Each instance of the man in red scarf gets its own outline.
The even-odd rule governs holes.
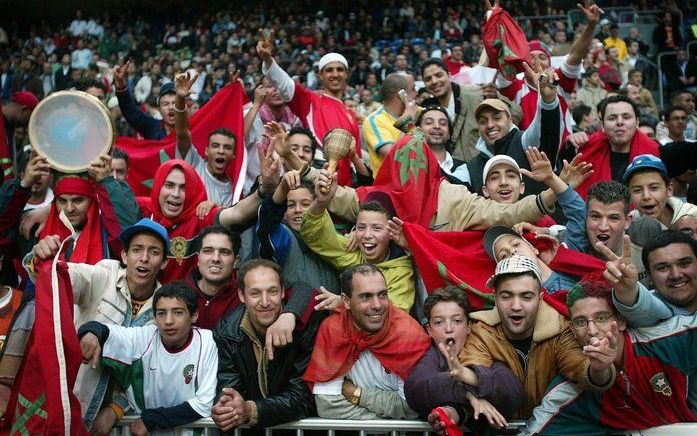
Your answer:
[[[320,327],[310,362],[304,377],[314,394],[319,417],[340,419],[412,419],[419,415],[408,407],[404,394],[404,382],[415,365],[430,347],[430,340],[415,320],[389,303],[385,278],[377,267],[371,264],[360,264],[345,271],[341,277],[343,307],[324,321]]]
[[[38,98],[31,92],[23,91],[14,94],[8,102],[0,102],[0,167],[2,171],[0,174],[0,181],[5,181],[11,179],[14,174],[13,156],[15,157],[16,150],[14,150],[13,137],[14,128],[20,126],[27,126],[32,112],[39,102]]]

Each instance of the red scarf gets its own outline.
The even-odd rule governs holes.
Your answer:
[[[303,378],[312,389],[316,382],[326,382],[339,378],[348,372],[358,359],[362,351],[369,350],[388,371],[406,380],[414,366],[430,347],[431,341],[414,319],[393,305],[389,304],[388,314],[382,329],[373,335],[369,335],[355,326],[351,313],[348,309],[342,308],[323,321],[319,329],[311,359]]]
[[[589,177],[576,189],[580,196],[585,200],[588,190],[593,184],[603,181],[612,181],[612,175],[610,161],[610,144],[606,134],[602,130],[591,135],[588,142],[583,148],[579,150],[583,155],[583,159],[588,162],[593,164],[593,174]],[[637,156],[643,154],[650,154],[660,157],[657,143],[649,138],[644,133],[637,129],[630,145],[630,154],[629,159],[630,163]]]
[[[439,163],[426,142],[422,132],[417,130],[413,135],[405,135],[399,139],[383,162],[376,176],[372,186],[360,187],[356,189],[359,201],[363,202],[369,193],[375,191],[381,191],[389,193],[398,217],[404,221],[419,224],[427,228],[437,209],[438,201],[438,189],[443,178]]]
[[[90,202],[85,223],[75,244],[69,262],[95,264],[105,257],[101,227],[101,223],[97,197],[97,185],[93,180],[72,176],[67,176],[58,181],[54,188],[55,199],[51,204],[48,218],[45,227],[40,235],[40,239],[52,235],[58,235],[62,241],[70,235],[70,231],[59,219],[59,212],[56,206],[57,198],[62,195],[80,195],[89,198]]]

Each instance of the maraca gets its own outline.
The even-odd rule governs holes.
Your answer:
[[[325,158],[328,162],[328,171],[331,175],[335,172],[339,161],[345,157],[349,153],[351,145],[353,141],[353,136],[347,130],[336,128],[327,133],[324,139],[324,145],[323,149]],[[328,187],[322,187],[322,192],[326,194],[330,191]]]

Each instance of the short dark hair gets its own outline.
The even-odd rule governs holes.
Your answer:
[[[197,237],[197,251],[200,251],[205,237],[211,234],[221,234],[227,236],[232,245],[233,254],[238,256],[241,244],[241,239],[239,234],[231,230],[227,227],[220,225],[210,225],[212,226],[205,227]]]
[[[674,230],[663,230],[657,238],[649,240],[649,242],[645,244],[642,250],[642,262],[646,271],[651,272],[648,259],[649,255],[655,250],[666,247],[673,244],[687,244],[691,249],[696,258],[697,256],[697,241],[693,240],[690,236],[683,232]]]
[[[305,127],[301,126],[297,126],[292,128],[288,131],[288,137],[298,134],[304,135],[308,137],[311,141],[312,155],[314,155],[318,146],[318,143],[312,131]]]
[[[674,103],[674,101],[677,100],[678,97],[683,94],[688,94],[693,95],[693,93],[686,89],[679,89],[671,94],[670,99],[671,103],[675,104]]]
[[[105,84],[98,80],[90,80],[83,83],[82,90],[82,91],[86,91],[90,88],[97,88],[102,90],[106,96],[107,92],[108,92],[106,87]]]
[[[177,280],[164,285],[155,291],[152,304],[153,311],[157,311],[157,303],[162,298],[173,298],[181,300],[185,303],[190,314],[192,315],[197,312],[198,308],[197,301],[197,297],[195,292],[184,280]]]
[[[383,102],[384,102],[398,95],[399,91],[407,88],[408,84],[406,76],[402,74],[398,73],[390,73],[384,80],[381,87],[381,97]]]
[[[277,274],[280,284],[281,282],[281,267],[276,263],[272,261],[266,259],[258,258],[254,258],[243,263],[238,270],[237,276],[238,278],[238,287],[244,294],[245,288],[245,283],[246,275],[252,271],[259,268],[267,268],[273,270]]]
[[[574,121],[577,125],[581,123],[583,117],[590,115],[592,111],[592,109],[588,106],[581,104],[580,104],[573,109],[572,113],[572,117]]]
[[[526,271],[519,273],[511,273],[499,275],[495,276],[493,280],[493,287],[495,290],[495,292],[498,291],[498,287],[501,281],[505,279],[521,277],[527,276],[533,278],[538,285],[538,292],[541,292],[542,286],[537,276],[531,271]]]
[[[643,71],[639,69],[631,69],[628,73],[628,77],[630,78],[637,73],[641,73],[643,77]],[[634,42],[638,42],[636,41],[631,41]]]
[[[207,138],[207,141],[210,141],[210,138],[214,135],[218,134],[233,139],[233,140],[236,145],[237,141],[237,138],[235,133],[229,129],[227,128],[216,128],[210,132]]]
[[[355,274],[359,274],[365,276],[378,274],[386,280],[381,270],[373,264],[366,263],[354,265],[342,273],[340,278],[341,284],[341,289],[342,293],[351,298],[353,292],[352,285],[352,281]]]
[[[664,111],[664,121],[668,121],[673,112],[680,111],[684,112],[687,114],[686,110],[679,106],[671,105],[668,109]]]
[[[466,293],[460,288],[451,284],[434,290],[427,298],[424,303],[423,309],[426,319],[430,319],[431,311],[436,304],[443,302],[453,302],[463,309],[466,317],[469,318],[469,314],[471,310],[471,307]]]
[[[444,61],[440,58],[431,57],[422,63],[420,71],[421,72],[421,76],[423,77],[425,69],[429,67],[430,66],[435,65],[439,67],[445,71],[447,73],[448,73],[448,69]]]
[[[639,110],[637,105],[627,97],[623,95],[618,95],[605,98],[598,104],[598,114],[601,119],[604,117],[605,110],[609,104],[624,102],[625,103],[630,104],[636,117],[638,118],[640,114]]]
[[[359,211],[368,211],[384,213],[387,217],[388,220],[394,218],[394,216],[384,205],[377,201],[369,201],[362,203],[359,207]]]
[[[594,199],[605,205],[617,202],[622,202],[624,205],[624,214],[627,215],[630,211],[630,193],[627,186],[617,181],[605,181],[601,182],[597,182],[590,187],[587,193],[586,203],[588,204],[590,200]]]
[[[129,165],[129,157],[123,150],[116,148],[113,149],[113,154],[112,159],[121,159],[125,161],[127,166]]]

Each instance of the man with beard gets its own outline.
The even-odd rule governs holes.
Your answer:
[[[172,82],[161,85],[157,100],[158,108],[163,120],[158,120],[140,111],[135,104],[126,83],[126,79],[129,62],[122,62],[121,65],[115,67],[112,73],[114,77],[116,94],[122,114],[130,126],[146,139],[161,139],[167,136],[171,131],[175,130],[175,88]]]
[[[94,265],[69,262],[68,267],[75,303],[78,309],[75,322],[77,329],[89,320],[124,326],[140,326],[153,323],[152,295],[160,286],[157,277],[168,262],[166,254],[169,248],[169,239],[166,229],[154,221],[144,218],[134,225],[124,228],[119,237],[123,245],[120,261],[108,259],[101,260]],[[115,395],[113,399],[107,396],[109,378],[102,375],[101,368],[82,364],[75,385],[75,392],[82,405],[83,417],[88,428],[108,434],[116,421],[122,417],[129,407],[125,398]],[[34,247],[34,256],[44,260],[53,258],[59,250],[61,239],[57,236],[47,236]]]
[[[228,168],[235,156],[235,146],[237,139],[233,132],[225,128],[219,128],[210,132],[208,136],[208,143],[204,151],[205,160],[193,145],[189,125],[186,100],[191,93],[191,87],[196,80],[198,76],[191,77],[188,73],[176,75],[175,82],[176,97],[175,102],[175,126],[177,141],[177,146],[175,154],[175,159],[182,159],[188,163],[195,169],[205,186],[208,199],[221,206],[232,206],[234,185],[228,176]]]

